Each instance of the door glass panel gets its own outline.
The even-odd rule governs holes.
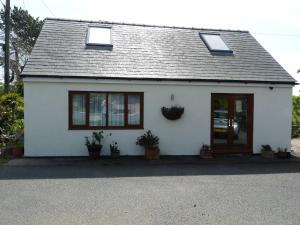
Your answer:
[[[228,136],[228,127],[229,103],[229,99],[225,96],[216,96],[214,99],[213,123],[213,143],[216,144],[227,144]]]
[[[233,125],[232,123],[233,129],[233,143],[236,144],[247,144],[247,119],[248,121],[247,110],[248,105],[247,102],[247,98],[244,98],[240,99],[236,99],[234,102],[234,112]]]

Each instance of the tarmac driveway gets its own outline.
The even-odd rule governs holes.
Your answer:
[[[148,163],[146,162],[141,164],[96,164],[88,165],[84,164],[68,165],[13,165],[0,167],[0,224],[14,225],[25,224],[50,225],[85,224],[122,225],[126,224],[135,225],[153,224],[157,225],[192,224],[226,224],[230,225],[239,224],[247,225],[260,224],[300,224],[300,162],[254,163],[214,163],[202,164],[172,163],[165,165]]]

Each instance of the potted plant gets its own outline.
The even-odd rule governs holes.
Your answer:
[[[105,134],[104,136],[104,131],[100,131],[98,132],[94,132],[93,131],[92,136],[90,141],[89,137],[85,137],[86,141],[85,140],[85,144],[87,148],[89,153],[89,157],[92,159],[98,159],[100,156],[101,151],[103,146],[102,143],[103,138],[104,140]],[[109,134],[110,136],[112,135],[110,134]]]
[[[184,112],[184,108],[179,106],[174,106],[170,107],[162,107],[161,109],[163,116],[169,120],[176,120],[180,118],[181,118],[181,117]]]
[[[144,146],[145,150],[145,158],[148,160],[158,160],[160,157],[160,151],[158,147],[159,142],[159,138],[157,136],[153,135],[151,131],[149,130],[141,136],[137,138],[136,144],[142,146]]]
[[[277,155],[278,158],[283,159],[291,158],[291,153],[287,151],[287,148],[283,148],[285,149],[281,148],[276,149],[278,150],[276,155]]]
[[[117,142],[112,142],[114,143],[110,144],[110,148],[111,156],[112,158],[116,158],[120,157],[120,150],[119,150]]]
[[[23,142],[20,142],[19,141],[15,142],[12,146],[12,154],[14,158],[19,158],[23,156],[24,152],[24,146]]]
[[[15,158],[19,158],[23,156],[24,152],[24,120],[22,119],[17,119],[12,126],[13,135],[10,136],[10,144],[12,152],[13,157]]]
[[[200,157],[204,159],[209,159],[213,158],[212,153],[212,152],[209,145],[207,145],[203,144],[200,150]]]
[[[274,157],[274,153],[270,145],[262,145],[261,152],[262,157],[267,158],[272,158]]]

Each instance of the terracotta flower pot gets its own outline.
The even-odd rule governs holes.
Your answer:
[[[265,158],[273,158],[274,156],[274,152],[271,150],[262,150],[261,152],[261,156]]]
[[[23,156],[24,151],[23,147],[18,146],[14,146],[12,149],[12,153],[14,158],[19,158]]]
[[[200,153],[200,157],[203,159],[209,159],[213,158],[212,153],[212,151],[210,150],[201,150]]]
[[[277,152],[277,157],[280,159],[286,159],[291,158],[291,156],[290,152]]]
[[[102,145],[92,145],[94,146],[89,146],[88,149],[90,159],[98,159],[100,158],[101,148],[102,150]]]
[[[145,148],[145,158],[148,160],[159,160],[160,158],[160,150],[157,148]]]

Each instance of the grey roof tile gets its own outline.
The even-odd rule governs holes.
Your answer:
[[[242,31],[220,30],[191,28],[169,27],[105,22],[99,22],[56,19],[46,19],[45,23],[28,62],[23,72],[22,76],[56,77],[60,76],[67,77],[87,77],[133,79],[161,79],[184,80],[204,80],[233,81],[294,83],[295,81],[251,35],[248,31]],[[91,23],[107,24],[112,26],[112,34],[113,46],[112,50],[99,47],[86,47],[86,38],[88,27]],[[234,56],[216,56],[211,54],[199,37],[199,32],[219,32],[226,43],[234,52]]]

